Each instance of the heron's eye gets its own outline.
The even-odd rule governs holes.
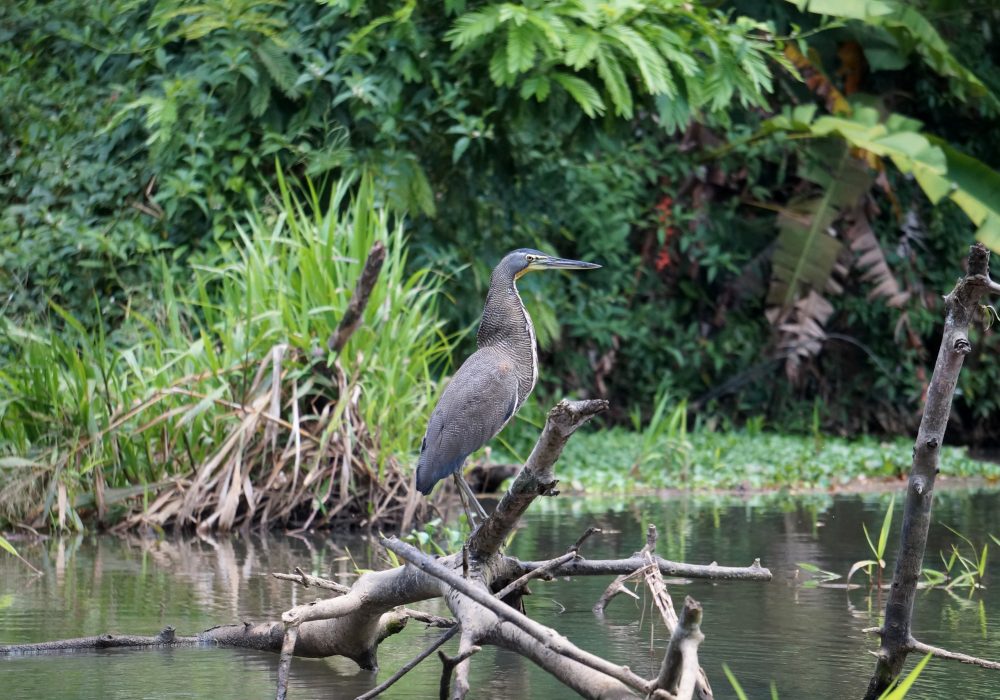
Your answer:
[[[537,260],[537,256],[528,254],[526,258],[528,262],[533,262]]]

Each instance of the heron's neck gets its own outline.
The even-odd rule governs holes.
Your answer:
[[[523,403],[532,390],[537,378],[537,364],[536,343],[532,321],[517,291],[513,273],[499,268],[494,270],[477,337],[478,348],[494,347],[510,357],[513,362],[519,381],[518,404]]]

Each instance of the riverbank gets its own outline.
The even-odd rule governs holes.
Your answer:
[[[619,429],[591,430],[576,435],[567,444],[556,470],[563,488],[589,494],[703,492],[747,493],[786,490],[793,492],[831,491],[842,492],[889,489],[909,475],[913,440],[903,437],[883,439],[870,436],[848,439],[818,434],[807,436],[785,435],[758,430],[717,432],[705,430],[644,443],[643,434]],[[972,458],[965,448],[946,446],[942,451],[941,468],[942,485],[980,483],[986,485],[1000,483],[1000,463]],[[503,462],[508,456],[499,453],[494,461]]]

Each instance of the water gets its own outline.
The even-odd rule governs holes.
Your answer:
[[[642,546],[646,523],[656,523],[660,533],[658,551],[667,558],[745,566],[757,556],[775,574],[772,583],[693,583],[669,585],[677,605],[688,593],[703,603],[705,636],[700,655],[718,698],[736,697],[720,668],[727,663],[750,698],[769,698],[772,681],[783,699],[861,697],[874,663],[868,651],[877,645],[860,631],[875,624],[884,602],[866,592],[802,587],[795,563],[805,561],[844,575],[855,560],[868,557],[861,522],[876,536],[889,495],[824,496],[598,501],[555,499],[539,503],[513,541],[512,553],[528,560],[560,554],[590,524],[605,529],[586,544],[584,554],[592,558],[625,556]],[[10,557],[0,557],[0,642],[27,642],[117,632],[152,634],[169,624],[186,635],[223,622],[276,620],[284,609],[315,598],[315,592],[272,579],[267,573],[301,568],[349,582],[355,568],[382,566],[364,538],[342,535],[307,538],[274,536],[154,540],[95,537],[18,543],[22,553],[46,573],[38,578]],[[277,655],[228,649],[176,649],[151,651],[123,650],[0,658],[0,697],[15,699],[211,698],[215,700],[273,698]],[[530,616],[561,631],[577,644],[650,676],[658,667],[666,640],[647,603],[618,596],[601,622],[589,610],[610,580],[601,577],[533,584],[526,606]],[[966,591],[928,590],[918,595],[914,630],[922,641],[975,655],[1000,658],[1000,596],[993,585],[1000,573],[1000,548],[992,544],[985,589],[969,599]],[[350,698],[370,688],[441,633],[412,623],[403,633],[387,640],[380,649],[381,673],[364,672],[345,659],[293,661],[290,698]],[[989,533],[1000,535],[1000,493],[993,491],[938,491],[927,565],[942,568],[936,552],[959,540],[938,523],[953,526],[981,547]],[[473,659],[474,698],[561,698],[570,695],[544,673],[514,654],[487,648]],[[934,659],[919,680],[912,698],[962,697],[994,700],[1000,696],[1000,673]],[[439,663],[428,660],[384,696],[391,698],[429,698],[437,696]],[[889,550],[895,549],[902,504],[898,504]],[[438,600],[419,604],[433,613],[448,614]]]

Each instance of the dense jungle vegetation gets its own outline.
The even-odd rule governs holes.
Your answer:
[[[106,523],[232,527],[245,522],[316,524],[342,517],[387,518],[409,467],[440,379],[470,349],[491,266],[510,248],[531,246],[604,265],[595,275],[527,277],[520,287],[538,331],[543,369],[540,388],[503,441],[516,456],[551,401],[568,393],[611,398],[613,423],[646,431],[634,447],[636,467],[676,447],[677,422],[666,439],[666,415],[689,412],[703,431],[763,425],[786,433],[897,436],[915,427],[941,323],[941,295],[952,286],[971,242],[1000,243],[1000,11],[993,4],[936,0],[650,1],[405,2],[242,0],[25,0],[0,7],[0,292],[0,521],[83,528],[82,513]],[[987,310],[956,399],[952,439],[993,447],[1000,427],[998,340],[985,330],[996,311]],[[390,253],[360,329],[340,355],[325,350],[373,242],[384,241]]]

